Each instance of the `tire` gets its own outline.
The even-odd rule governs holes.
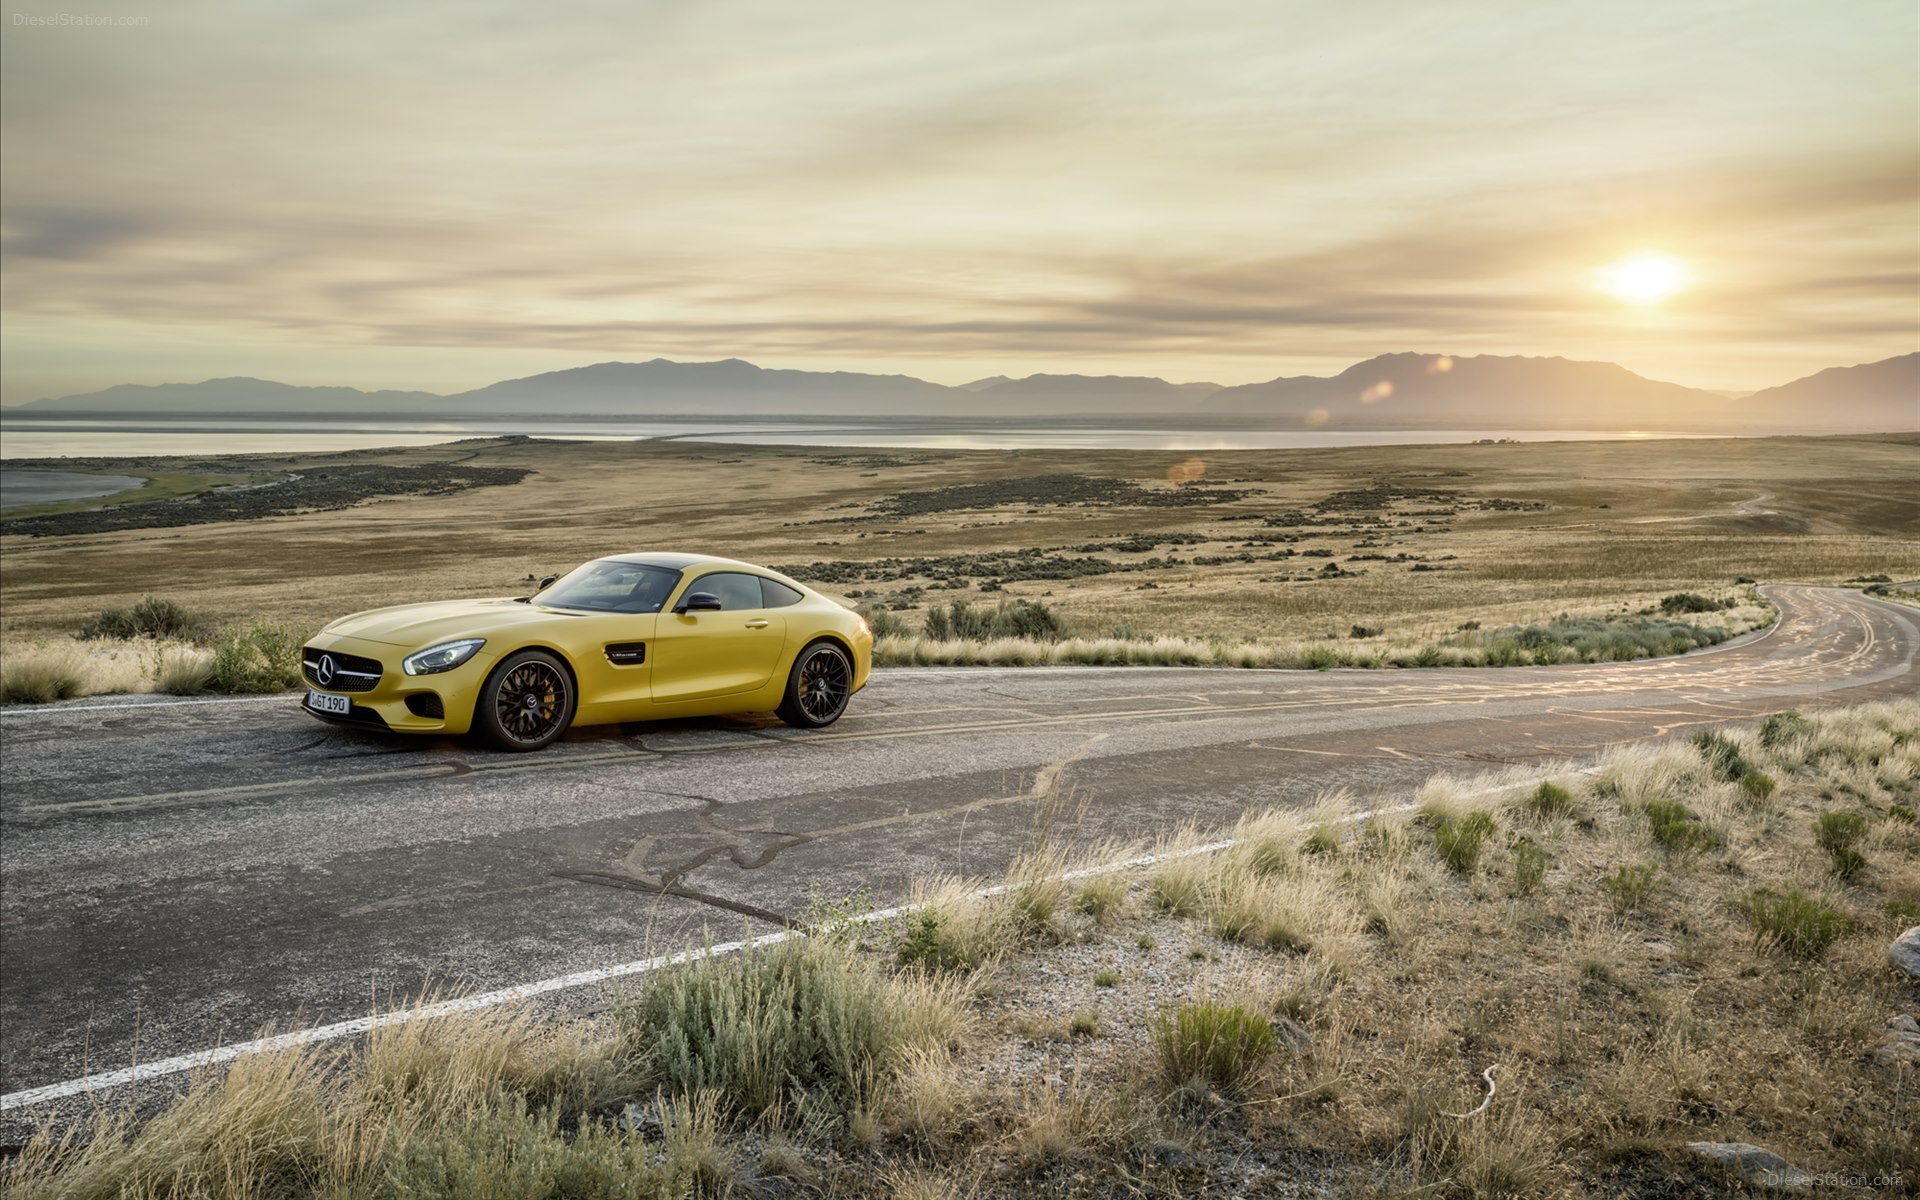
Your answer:
[[[560,737],[570,725],[576,709],[575,685],[569,671],[557,657],[545,651],[530,649],[512,653],[499,663],[483,685],[475,711],[474,727],[499,749],[518,752],[539,750]]]
[[[820,640],[805,647],[795,659],[782,702],[775,714],[785,723],[796,728],[813,729],[830,725],[843,714],[852,693],[853,667],[850,655],[834,641]]]

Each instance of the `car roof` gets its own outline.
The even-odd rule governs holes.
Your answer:
[[[758,573],[774,575],[778,573],[756,565],[719,556],[678,552],[637,552],[606,556],[600,561],[613,561],[674,569],[684,569],[689,567],[707,565],[720,565],[743,568]]]

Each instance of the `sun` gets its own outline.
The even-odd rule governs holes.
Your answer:
[[[1627,257],[1600,269],[1598,273],[1600,289],[1627,303],[1646,306],[1661,304],[1691,283],[1692,273],[1685,263],[1667,254],[1656,252],[1642,252]]]

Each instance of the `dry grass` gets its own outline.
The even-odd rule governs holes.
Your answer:
[[[155,691],[152,673],[157,656],[173,653],[177,648],[144,640],[83,642],[65,638],[13,642],[0,649],[0,703],[47,703],[84,696]]]
[[[659,977],[617,1040],[579,1026],[551,1030],[503,1015],[390,1029],[359,1050],[271,1055],[201,1079],[184,1099],[145,1124],[111,1114],[66,1140],[43,1134],[3,1178],[21,1195],[481,1195],[479,1168],[519,1186],[523,1161],[586,1181],[567,1195],[660,1194],[777,1178],[812,1195],[954,1197],[1257,1194],[1267,1171],[1341,1195],[1470,1197],[1716,1194],[1728,1185],[1678,1148],[1687,1141],[1754,1141],[1810,1170],[1920,1180],[1920,1101],[1910,1068],[1873,1061],[1884,1021],[1911,1008],[1910,987],[1887,969],[1885,941],[1920,915],[1920,794],[1920,704],[1906,702],[1775,718],[1707,739],[1619,749],[1545,792],[1521,776],[1432,781],[1415,797],[1378,797],[1363,821],[1354,798],[1336,793],[1301,811],[1250,813],[1223,850],[1186,828],[1161,847],[1178,857],[1073,881],[1090,906],[1038,886],[1073,856],[1037,852],[993,895],[955,880],[921,889],[948,963],[902,952],[924,928],[903,920],[869,949],[857,937],[822,937]],[[1725,837],[1711,849],[1676,852],[1650,837],[1647,805],[1680,804]],[[1478,818],[1491,826],[1471,871],[1462,871],[1437,833]],[[643,1139],[604,1121],[629,1096],[657,1117],[660,1132]],[[1866,869],[1838,879],[1820,837],[1861,854]],[[1777,781],[1763,798],[1727,777],[1734,760]],[[1655,880],[1622,902],[1621,874]],[[1492,1065],[1499,1091],[1483,1109],[1482,1071]],[[618,1171],[629,1191],[595,1190]]]
[[[991,571],[948,588],[951,572],[819,582],[862,603],[899,609],[914,625],[933,602],[1046,599],[1091,643],[1121,642],[1099,653],[1140,654],[1139,643],[1110,636],[1120,626],[1179,640],[1231,660],[1295,646],[1361,658],[1440,643],[1474,620],[1486,631],[1578,614],[1639,611],[1680,590],[1724,594],[1735,578],[1832,583],[1869,575],[1920,576],[1920,475],[1911,438],[1818,438],[1205,452],[1205,479],[1251,493],[1240,500],[1188,508],[1026,504],[898,517],[869,516],[869,506],[904,492],[1055,473],[1111,478],[1163,490],[1170,471],[1191,472],[1192,451],[876,451],[661,443],[468,443],[451,448],[302,456],[246,464],[249,472],[307,471],[331,462],[416,464],[451,459],[534,470],[521,484],[460,495],[401,498],[272,520],[48,539],[5,538],[8,571],[0,584],[0,635],[43,637],[69,632],[98,610],[131,602],[127,579],[224,624],[264,616],[312,629],[347,610],[449,596],[518,594],[526,580],[607,552],[648,544],[665,522],[679,545],[771,564],[951,559],[1037,547],[1075,547],[1146,535],[1197,534],[1205,541],[1096,555],[1133,567],[1157,557],[1163,566],[1067,579],[1009,579],[990,593]],[[1327,549],[1350,574],[1301,582],[1262,582],[1323,560],[1234,561],[1263,520],[1380,482],[1458,492],[1457,513],[1445,519],[1392,515],[1426,506],[1394,504],[1378,537],[1337,536],[1331,527],[1295,528],[1298,550]],[[1733,506],[1763,490],[1777,517],[1740,517]],[[1547,505],[1522,511],[1480,507],[1493,498]],[[1426,556],[1427,563],[1355,559],[1367,554]],[[1384,630],[1378,638],[1350,639],[1352,625]]]

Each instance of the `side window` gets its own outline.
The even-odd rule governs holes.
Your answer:
[[[723,611],[747,610],[763,608],[759,577],[735,572],[720,572],[699,577],[690,586],[690,591],[711,593],[721,600]]]
[[[781,583],[762,577],[760,581],[763,608],[780,608],[799,603],[804,597],[801,593]]]

